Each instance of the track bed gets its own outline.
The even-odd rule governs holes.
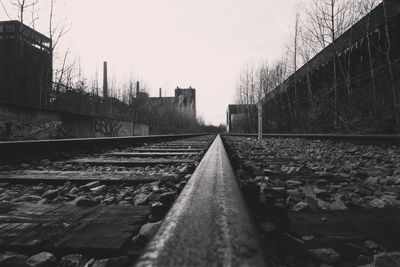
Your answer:
[[[373,263],[377,266],[399,266],[400,238],[400,147],[393,145],[376,145],[358,144],[354,142],[310,140],[295,138],[265,138],[260,142],[251,137],[225,136],[224,140],[236,170],[243,193],[255,219],[262,239],[266,255],[274,260],[275,264],[289,266],[328,266],[360,266]]]

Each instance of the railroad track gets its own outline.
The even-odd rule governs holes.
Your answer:
[[[370,136],[362,138],[319,135],[267,136],[260,142],[252,135],[195,136],[181,136],[78,140],[78,144],[68,145],[68,141],[36,143],[0,143],[1,155],[5,162],[0,167],[0,263],[5,259],[25,261],[44,260],[58,262],[60,266],[75,262],[77,266],[99,266],[322,266],[326,264],[334,266],[357,266],[375,261],[378,267],[384,261],[395,264],[398,254],[387,254],[386,251],[400,251],[400,209],[400,150],[397,137]],[[28,148],[40,148],[38,153],[29,152]]]
[[[176,136],[165,136],[64,140],[48,141],[6,142],[0,143],[1,158],[0,171],[0,249],[2,253],[0,259],[0,266],[14,266],[15,261],[22,261],[33,255],[31,262],[37,260],[44,261],[53,266],[57,260],[60,265],[71,266],[78,266],[91,259],[94,266],[101,266],[107,262],[123,266],[133,263],[153,234],[197,166],[215,137],[211,135],[180,135]]]

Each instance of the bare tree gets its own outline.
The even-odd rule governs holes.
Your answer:
[[[63,83],[67,72],[68,72],[67,67],[67,62],[69,51],[69,49],[67,49],[67,50],[64,54],[64,56],[61,64],[61,68],[57,69],[55,69],[53,78],[55,85],[56,93],[58,94],[60,90],[60,88]],[[73,65],[68,66],[71,68],[72,66]]]
[[[252,104],[256,103],[256,99],[255,88],[257,87],[256,82],[256,68],[252,65],[250,65],[241,73],[237,87],[236,102],[240,104]]]
[[[363,17],[371,12],[375,7],[381,3],[382,3],[382,0],[353,0],[357,11],[358,11],[358,14],[359,18]]]
[[[66,19],[55,21],[57,22],[54,21],[55,13],[55,9],[57,2],[57,0],[50,0],[49,24],[49,37],[52,41],[52,45],[51,47],[52,51],[54,51],[60,39],[70,30],[70,26],[67,25],[66,20]]]
[[[254,118],[257,118],[257,112],[255,105],[259,101],[265,97],[268,97],[268,93],[278,87],[288,76],[288,62],[287,58],[284,58],[272,65],[265,63],[263,63],[258,66],[250,65],[244,69],[239,78],[236,89],[236,103],[242,105],[242,109],[244,112],[243,117],[240,121],[241,128],[248,132],[252,132],[256,131]],[[292,100],[289,101],[291,115],[293,113],[292,108]]]
[[[293,111],[294,118],[298,117],[297,116],[297,107],[298,97],[297,78],[298,62],[299,42],[299,37],[301,33],[300,19],[300,15],[299,4],[296,9],[294,28],[293,37],[293,68],[294,88]]]
[[[35,28],[37,19],[38,21],[39,19],[39,7],[37,7],[38,1],[36,1],[36,3],[35,1],[31,7],[31,26],[34,30]]]
[[[376,99],[377,95],[376,88],[375,74],[373,61],[372,50],[372,44],[370,32],[371,32],[371,12],[378,4],[382,2],[381,0],[356,0],[355,5],[356,10],[358,10],[360,18],[361,17],[367,15],[366,30],[367,46],[368,52],[368,57],[369,69],[371,81],[372,91],[373,91],[372,104],[374,113],[376,113]]]
[[[338,72],[337,68],[338,64],[338,53],[336,45],[337,37],[341,35],[344,31],[348,29],[352,23],[352,21],[349,17],[349,2],[342,0],[313,0],[313,5],[312,9],[308,9],[307,12],[309,18],[308,31],[317,42],[324,48],[331,44],[332,69],[333,75],[332,90],[334,94],[334,108],[335,126],[339,117],[338,110]]]
[[[310,104],[311,110],[313,110],[314,106],[314,102],[312,90],[311,86],[310,69],[310,60],[313,54],[312,41],[312,39],[307,31],[301,31],[300,35],[299,54],[304,65],[306,69],[306,78],[307,88],[308,100]]]
[[[53,73],[53,79],[55,82],[56,92],[58,95],[59,89],[62,84],[67,85],[73,83],[71,81],[73,68],[75,67],[75,62],[68,59],[70,54],[69,49],[61,53],[57,51],[57,46],[62,37],[70,31],[70,26],[67,26],[66,19],[60,19],[55,22],[55,14],[56,10],[57,0],[50,0],[50,4],[48,22],[48,26],[49,38],[51,39],[50,50],[52,57],[52,64],[53,68],[48,71]],[[67,75],[65,74],[70,73]]]
[[[7,17],[11,20],[12,19],[8,12],[8,11],[2,0],[0,0],[0,5],[1,5],[3,10]]]
[[[10,2],[13,5],[17,8],[18,12],[18,17],[20,22],[23,23],[24,23],[24,14],[27,8],[34,7],[38,2],[38,0],[14,0]]]

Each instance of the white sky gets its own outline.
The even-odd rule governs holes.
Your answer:
[[[68,34],[60,41],[60,48],[64,49],[68,47],[75,54],[80,56],[82,66],[88,78],[92,77],[96,69],[101,70],[102,60],[108,61],[109,75],[119,80],[125,79],[131,72],[145,82],[152,96],[158,95],[158,88],[162,87],[170,97],[173,93],[176,86],[183,87],[193,86],[196,90],[198,116],[202,116],[206,122],[216,124],[225,123],[225,113],[228,104],[234,101],[235,86],[241,71],[250,63],[255,63],[267,60],[271,62],[278,58],[284,53],[285,41],[293,27],[295,0],[141,0],[58,0],[57,15],[60,18],[66,17],[72,27]],[[37,30],[47,34],[46,20],[48,0],[39,0],[41,19],[37,24]],[[0,20],[8,19],[0,6]],[[16,14],[12,8],[8,6],[11,17]],[[7,5],[8,0],[1,0]]]

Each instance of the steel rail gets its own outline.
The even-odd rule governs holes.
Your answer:
[[[344,141],[348,141],[364,143],[373,144],[400,144],[400,135],[372,135],[350,134],[262,134],[263,138],[295,138],[312,139],[327,140]],[[257,134],[230,133],[225,133],[221,136],[229,136],[250,137],[257,137]]]
[[[220,136],[218,135],[198,166],[174,205],[169,212],[160,227],[160,228],[135,266],[139,267],[148,266],[267,266],[260,247],[257,235],[244,202],[235,176],[227,154]]]
[[[207,135],[202,133],[200,134],[190,134],[168,135],[133,136],[127,137],[114,137],[92,138],[61,139],[47,140],[12,141],[0,142],[0,163],[18,160],[24,160],[34,158],[46,157],[61,153],[80,152],[89,151],[95,149],[126,145],[131,145],[149,142],[154,142],[169,141],[205,135]]]

